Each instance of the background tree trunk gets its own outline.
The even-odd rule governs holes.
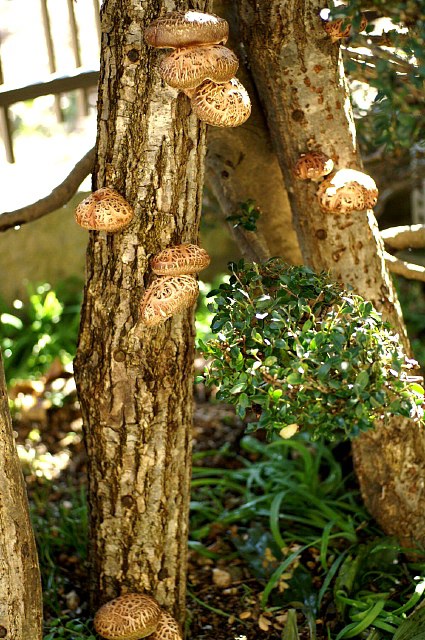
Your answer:
[[[300,154],[309,149],[319,149],[331,156],[337,168],[361,168],[353,117],[338,44],[332,44],[322,27],[320,12],[327,4],[324,0],[288,0],[284,3],[274,0],[265,3],[260,0],[238,0],[242,39],[268,123],[285,180],[304,261],[317,270],[329,269],[335,278],[354,289],[374,304],[392,324],[407,345],[407,340],[400,309],[391,279],[385,265],[376,221],[372,211],[332,216],[320,211],[315,195],[317,185],[293,179],[291,170]],[[410,545],[425,541],[425,500],[423,474],[425,459],[425,445],[422,427],[405,420],[397,419],[353,440],[353,451],[365,504],[387,533],[397,535],[401,542]]]
[[[99,88],[97,156],[93,187],[109,186],[118,190],[135,207],[135,219],[126,230],[114,236],[91,232],[87,255],[87,274],[78,351],[75,364],[77,384],[83,413],[89,462],[91,593],[93,607],[127,591],[147,591],[180,618],[184,617],[191,454],[192,399],[194,340],[193,310],[178,315],[158,328],[148,329],[137,325],[140,299],[151,278],[148,263],[150,256],[172,243],[197,242],[202,192],[205,127],[191,114],[189,98],[162,84],[158,74],[158,60],[163,53],[146,46],[143,39],[144,27],[165,10],[188,9],[188,2],[163,0],[105,0],[102,11],[101,78]],[[208,0],[190,4],[202,10],[209,10]]]
[[[0,353],[0,638],[11,640],[42,640],[42,602],[41,583],[35,542],[29,515],[29,510],[26,489],[15,444],[8,402],[2,359]]]
[[[292,223],[292,213],[278,160],[272,144],[266,121],[250,71],[245,49],[240,44],[237,16],[237,7],[234,0],[214,0],[214,12],[226,19],[230,25],[229,47],[233,49],[238,56],[240,64],[237,76],[246,88],[251,98],[252,108],[251,116],[246,123],[239,127],[231,129],[212,127],[208,130],[208,149],[206,161],[206,181],[226,216],[236,213],[240,203],[252,198],[262,213],[257,224],[257,236],[263,244],[263,258],[279,255],[292,264],[300,264],[302,260],[298,239]],[[258,260],[262,258],[255,255],[255,241],[250,233],[244,234],[240,226],[236,232],[236,239],[243,254],[249,259]]]

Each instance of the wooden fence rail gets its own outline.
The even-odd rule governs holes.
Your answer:
[[[69,24],[70,40],[75,66],[75,72],[65,74],[57,71],[54,40],[52,32],[48,4],[48,0],[40,0],[41,17],[47,57],[50,74],[46,77],[37,80],[24,85],[14,86],[10,84],[4,84],[4,79],[0,57],[0,136],[5,147],[6,158],[9,163],[15,162],[13,146],[13,131],[11,120],[10,107],[17,102],[34,99],[41,96],[55,95],[54,108],[58,122],[63,122],[63,117],[61,105],[61,94],[71,91],[78,91],[78,113],[80,117],[88,114],[88,102],[87,89],[98,85],[99,71],[82,67],[82,60],[78,25],[75,13],[73,0],[67,0],[67,17]],[[94,15],[93,31],[96,35],[100,44],[100,0],[92,0]]]

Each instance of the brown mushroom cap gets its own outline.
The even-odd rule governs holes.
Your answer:
[[[173,315],[178,313],[194,304],[199,293],[199,287],[195,278],[190,275],[179,275],[181,276],[160,277],[151,284],[146,291],[141,302],[140,313],[141,319],[144,324],[148,326],[155,326],[164,322]]]
[[[106,231],[112,233],[119,231],[129,225],[134,215],[133,207],[117,192],[110,188],[105,187],[96,191],[83,200],[77,207],[75,213],[75,219],[77,223],[85,229],[102,231]]]
[[[341,39],[346,38],[350,36],[352,25],[347,23],[346,27],[342,30],[343,21],[342,19],[338,19],[334,21],[328,21],[323,24],[324,28],[326,32],[330,37],[333,43]],[[368,23],[366,18],[362,14],[360,27],[359,31],[363,31],[366,27]]]
[[[231,79],[235,74],[239,65],[236,55],[229,49],[221,45],[212,45],[201,47],[190,47],[176,50],[164,57],[160,65],[160,73],[165,82],[176,89],[192,89],[198,86],[208,79],[218,83],[225,82]]]
[[[207,252],[199,246],[192,244],[181,244],[169,247],[160,252],[153,257],[151,263],[151,267],[154,273],[158,275],[171,275],[194,274],[206,268],[210,262],[210,258]]]
[[[333,160],[323,153],[319,151],[312,151],[310,152],[301,154],[294,167],[293,172],[296,178],[307,180],[305,179],[317,180],[324,176],[330,174],[334,165]]]
[[[243,86],[236,78],[232,78],[230,81],[220,84],[207,80],[197,89],[191,100],[192,108],[200,120],[205,121],[207,124],[224,127],[233,127],[238,126],[247,120],[251,112],[251,104],[249,96],[246,90]]]
[[[224,44],[227,40],[229,32],[229,27],[227,21],[216,15],[193,10],[183,12],[170,12],[152,22],[145,30],[144,36],[147,43],[151,46],[158,48],[180,48],[184,47],[208,44]]]
[[[116,598],[102,606],[97,612],[94,619],[94,626],[97,633],[107,640],[139,640],[153,633],[157,627],[161,616],[161,610],[155,599],[146,595],[134,593],[129,593]]]
[[[374,181],[371,177],[364,173],[356,170],[348,169],[342,169],[327,178],[321,183],[317,192],[320,208],[324,211],[334,213],[348,213],[352,211],[361,211],[373,207],[376,203],[378,195],[378,190]]]
[[[182,640],[182,636],[178,625],[176,621],[168,612],[162,611],[158,626],[156,630],[151,637],[150,640]]]

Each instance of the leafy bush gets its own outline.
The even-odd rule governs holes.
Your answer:
[[[284,438],[292,434],[300,427],[311,430],[314,437],[321,435],[333,439],[338,432],[352,437],[373,426],[374,420],[391,414],[414,417],[422,416],[423,390],[409,374],[418,364],[405,355],[398,339],[371,304],[353,293],[344,291],[324,273],[318,275],[306,267],[288,267],[279,259],[273,259],[263,264],[229,264],[232,274],[230,281],[208,295],[215,296],[215,315],[211,328],[218,338],[199,343],[206,357],[212,359],[205,372],[206,383],[218,385],[217,399],[234,404],[241,419],[249,411],[252,419],[247,429],[264,428],[271,432],[277,429]]]
[[[9,382],[13,379],[23,378],[27,379],[38,377],[44,373],[57,357],[65,365],[73,359],[76,349],[80,312],[82,284],[79,280],[70,279],[58,285],[54,291],[49,283],[28,286],[28,303],[16,299],[12,310],[4,303],[0,303],[0,346],[3,353],[6,376]]]

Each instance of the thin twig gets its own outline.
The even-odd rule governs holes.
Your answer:
[[[405,58],[386,48],[383,48],[372,42],[368,42],[368,38],[366,37],[357,39],[355,43],[350,43],[347,48],[351,55],[351,50],[361,47],[362,49],[366,48],[370,51],[370,55],[363,53],[361,55],[367,58],[379,58],[384,59],[394,64],[407,73],[418,73],[418,67],[411,63]]]
[[[425,282],[425,268],[415,264],[406,262],[397,258],[394,256],[384,251],[385,260],[389,270],[393,273],[400,275],[408,279],[418,280]]]
[[[54,188],[50,194],[32,204],[28,205],[17,210],[0,214],[0,232],[5,231],[16,226],[20,226],[27,223],[40,218],[58,209],[66,204],[72,197],[76,193],[79,186],[86,177],[90,174],[93,169],[95,157],[95,148],[91,148],[75,166],[63,182]]]

